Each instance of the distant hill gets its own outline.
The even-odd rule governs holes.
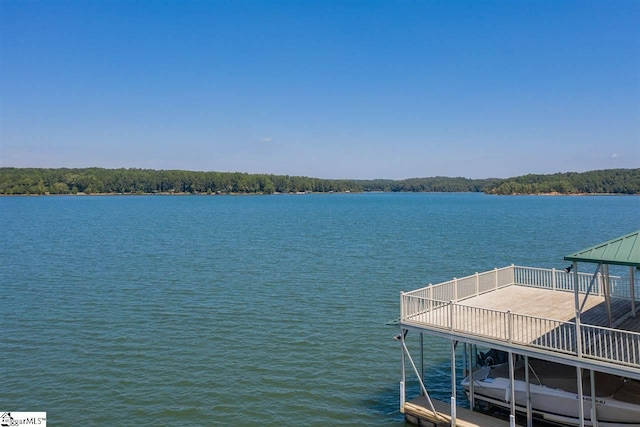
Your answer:
[[[201,172],[177,170],[123,169],[86,168],[77,169],[16,168],[0,168],[0,194],[7,195],[36,194],[144,194],[167,193],[218,194],[261,194],[311,192],[366,192],[373,191],[396,192],[484,192],[490,194],[595,194],[600,193],[623,194],[640,194],[640,169],[611,169],[576,173],[572,172],[547,175],[527,175],[505,179],[492,178],[486,179],[470,179],[458,177],[436,177],[399,180],[331,180],[298,176],[217,172]]]

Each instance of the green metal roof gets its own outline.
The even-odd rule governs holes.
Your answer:
[[[598,263],[619,265],[640,267],[640,230],[634,232],[588,248],[564,257],[564,260],[582,262]]]

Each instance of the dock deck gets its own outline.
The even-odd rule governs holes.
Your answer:
[[[571,275],[555,270],[530,269],[514,266],[451,281],[403,294],[401,325],[449,337],[484,343],[490,346],[516,348],[523,354],[538,357],[554,356],[565,361],[600,367],[617,374],[640,378],[640,316],[633,317],[631,299],[610,297],[611,323],[601,284],[587,276],[581,279],[586,283],[579,283],[578,301],[582,307],[579,322],[576,318],[575,297]],[[617,287],[624,290],[624,283]]]
[[[433,399],[432,400],[433,405],[437,413],[434,414],[430,408],[426,397],[420,396],[405,403],[404,408],[405,417],[409,423],[421,426],[428,425],[436,427],[447,426],[451,425],[450,405],[448,403]],[[456,426],[461,427],[508,427],[510,422],[461,407],[456,407]]]
[[[552,292],[545,289],[522,286],[513,285],[461,301],[460,305],[495,310],[509,311],[523,315],[552,319],[569,322],[575,320],[574,294],[567,292]],[[587,299],[581,318],[582,323],[600,326],[607,326],[608,320],[604,297],[591,295]],[[628,301],[615,300],[621,302],[615,306],[616,315],[622,315],[621,310],[628,310]],[[540,333],[547,333],[549,330],[541,330]]]

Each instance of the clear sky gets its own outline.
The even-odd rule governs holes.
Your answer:
[[[129,0],[0,0],[0,166],[31,167],[125,167],[206,171],[233,171],[357,179],[457,176],[480,178],[602,169],[640,167],[640,0],[580,1],[504,0],[500,1],[254,0]]]

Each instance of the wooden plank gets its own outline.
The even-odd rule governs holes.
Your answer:
[[[572,321],[575,317],[574,293],[523,286],[510,286],[501,289],[461,301],[460,304],[469,306],[502,311],[510,310],[514,313],[563,321]],[[587,311],[604,302],[604,298],[590,295],[583,311]]]
[[[417,424],[410,417],[414,417],[432,424],[436,426],[450,426],[451,422],[450,411],[450,404],[439,400],[431,399],[438,415],[432,412],[425,396],[421,396],[405,403],[404,410],[405,416],[408,414],[407,421]],[[461,407],[456,407],[456,425],[460,427],[508,427],[510,422]]]

